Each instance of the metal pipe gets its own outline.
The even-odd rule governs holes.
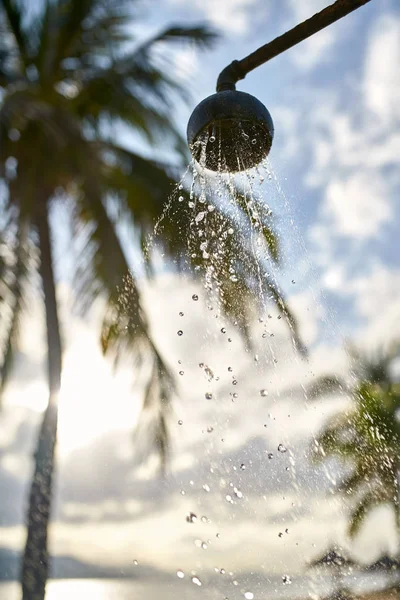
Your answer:
[[[360,7],[368,3],[371,0],[338,0],[332,4],[321,11],[270,42],[261,47],[240,61],[235,60],[220,73],[217,83],[217,91],[234,90],[236,82],[244,78],[246,74],[256,68],[328,26]]]

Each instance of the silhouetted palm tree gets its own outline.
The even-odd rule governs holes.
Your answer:
[[[310,388],[310,395],[315,397],[340,390],[351,395],[352,403],[349,410],[330,419],[317,439],[315,447],[315,456],[317,460],[325,460],[329,457],[336,456],[349,463],[351,471],[338,486],[338,491],[353,497],[355,501],[350,520],[349,532],[352,537],[356,534],[365,518],[375,507],[385,504],[393,508],[397,526],[400,534],[400,488],[399,484],[400,462],[400,390],[399,379],[393,369],[393,363],[400,355],[399,344],[394,344],[387,352],[380,351],[370,357],[353,349],[351,352],[354,364],[353,377],[354,384],[350,384],[335,376],[322,377]]]
[[[0,266],[2,274],[1,299],[3,360],[1,368],[2,388],[7,381],[18,338],[20,319],[29,288],[41,288],[45,308],[48,352],[49,401],[39,433],[27,520],[28,531],[22,570],[23,600],[43,600],[48,568],[47,535],[50,514],[59,393],[62,367],[62,344],[56,293],[52,238],[57,237],[57,228],[51,218],[57,205],[64,204],[70,209],[73,237],[86,240],[79,259],[76,282],[76,296],[83,309],[88,309],[97,296],[105,298],[107,306],[101,332],[102,350],[119,352],[135,348],[136,364],[145,359],[153,364],[145,394],[144,409],[153,408],[153,439],[164,459],[168,444],[166,411],[173,389],[173,380],[152,339],[135,277],[130,271],[125,249],[118,234],[116,212],[133,225],[136,236],[144,240],[155,218],[159,216],[174,180],[170,165],[157,163],[119,145],[115,137],[115,128],[119,123],[143,135],[152,144],[170,139],[177,149],[183,146],[171,116],[177,95],[185,97],[185,89],[170,76],[170,68],[162,53],[153,51],[178,42],[190,42],[203,47],[213,41],[215,35],[205,27],[170,27],[148,40],[132,44],[135,0],[46,0],[36,3],[26,0],[0,0],[0,174],[3,183]],[[254,285],[255,257],[248,251],[239,252],[242,241],[233,222],[233,232],[225,242],[226,251],[218,273],[223,309],[245,329],[245,316]],[[177,206],[174,221],[165,222],[159,238],[167,255],[177,257],[186,247],[184,234],[189,228],[189,215]],[[297,336],[296,324],[277,286],[266,276],[265,287]],[[277,261],[279,256],[277,239],[268,223],[264,225],[264,241],[272,259]],[[208,217],[208,226],[218,228],[228,220],[217,207]],[[239,282],[233,283],[228,268],[240,256]],[[202,257],[189,257],[197,265]]]
[[[352,597],[349,589],[345,587],[344,580],[345,575],[352,571],[354,568],[358,568],[360,566],[354,560],[344,555],[343,553],[335,544],[332,548],[319,557],[313,560],[308,566],[311,568],[328,568],[331,570],[333,583],[335,590],[328,596],[329,600],[347,600]]]

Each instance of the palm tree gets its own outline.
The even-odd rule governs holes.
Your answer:
[[[331,600],[346,600],[351,597],[350,591],[345,587],[344,580],[344,576],[359,566],[356,562],[344,555],[341,549],[337,548],[335,544],[332,548],[319,557],[313,560],[308,566],[313,569],[318,568],[329,568],[332,573],[332,578],[335,590],[327,597]]]
[[[0,172],[3,188],[0,235],[2,287],[0,291],[2,362],[0,369],[2,390],[9,378],[23,312],[30,290],[40,289],[45,307],[47,339],[49,400],[39,432],[27,519],[27,537],[21,575],[24,600],[43,600],[48,570],[47,532],[50,515],[63,349],[57,300],[53,250],[59,224],[54,225],[54,215],[59,205],[66,205],[71,215],[72,240],[83,240],[75,281],[75,294],[83,310],[88,310],[96,298],[103,298],[107,306],[100,333],[103,352],[134,352],[135,366],[151,365],[142,408],[153,413],[151,436],[165,462],[168,445],[167,411],[174,391],[173,379],[153,340],[142,304],[137,278],[130,270],[125,248],[118,231],[117,212],[143,244],[155,218],[159,216],[175,181],[173,166],[148,159],[118,144],[113,130],[119,124],[144,136],[150,144],[169,141],[179,150],[183,143],[170,115],[177,97],[186,97],[185,90],[168,73],[168,64],[157,49],[188,41],[204,48],[215,39],[215,34],[205,27],[170,27],[146,40],[132,45],[133,0],[46,0],[34,6],[30,1],[0,0]],[[225,242],[225,251],[216,268],[224,311],[246,331],[246,316],[253,293],[257,259],[248,249],[235,222],[217,208],[207,218],[207,227],[218,229],[229,222],[233,232]],[[191,216],[178,203],[173,221],[165,222],[159,240],[166,254],[180,266],[187,245],[182,233],[188,230]],[[266,276],[263,284],[291,328],[296,342],[300,346],[295,320],[273,279]],[[268,220],[262,227],[265,249],[276,263],[279,257],[278,241]],[[238,279],[234,284],[229,269],[236,260]],[[198,255],[188,260],[197,267],[204,260]]]
[[[351,395],[352,401],[350,409],[344,413],[329,419],[316,441],[315,448],[315,458],[320,461],[336,456],[348,463],[351,469],[338,486],[338,491],[354,498],[349,527],[349,534],[355,537],[366,517],[376,506],[385,505],[392,507],[398,529],[400,534],[400,488],[399,484],[400,462],[400,385],[393,369],[393,363],[400,355],[400,348],[398,344],[394,344],[389,350],[376,352],[372,357],[351,349],[354,364],[353,383],[349,384],[336,376],[324,376],[311,387],[309,394],[313,397],[340,390]]]

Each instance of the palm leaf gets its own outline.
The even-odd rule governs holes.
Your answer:
[[[307,394],[312,398],[316,398],[329,395],[348,390],[347,384],[342,378],[332,374],[333,375],[324,375],[320,377],[309,386],[307,390]]]
[[[211,47],[218,40],[218,34],[207,25],[201,25],[193,27],[175,26],[165,28],[141,44],[134,52],[133,58],[137,60],[143,60],[154,47],[158,43],[162,42],[171,43],[177,43],[188,42],[203,49]]]
[[[83,185],[84,193],[80,200],[81,210],[77,217],[80,221],[85,220],[91,228],[89,244],[93,245],[95,250],[90,256],[89,263],[80,273],[86,280],[86,293],[93,302],[93,292],[106,292],[107,302],[107,309],[104,317],[101,334],[101,344],[105,354],[114,353],[116,361],[123,355],[132,354],[137,368],[149,357],[153,365],[151,375],[147,388],[143,407],[146,417],[151,416],[151,423],[147,425],[151,440],[159,450],[162,464],[165,463],[169,441],[167,422],[167,413],[174,391],[173,378],[168,368],[158,352],[151,337],[145,315],[141,306],[139,289],[133,275],[130,271],[113,224],[102,202],[97,182],[92,180],[94,171],[89,167],[89,173]],[[85,295],[85,286],[80,288],[79,294]]]
[[[355,537],[359,531],[361,526],[364,521],[366,517],[373,509],[382,504],[382,501],[386,501],[386,498],[376,494],[376,492],[370,492],[365,494],[362,498],[357,504],[357,506],[351,515],[350,523],[349,528],[349,533],[351,537]]]
[[[18,341],[19,335],[20,318],[22,310],[27,274],[28,276],[29,264],[28,233],[29,228],[27,223],[22,223],[20,226],[16,236],[16,246],[14,251],[15,257],[15,263],[13,267],[13,282],[8,286],[7,303],[11,311],[11,317],[2,347],[2,362],[0,366],[0,401],[9,378],[12,369],[14,356]]]
[[[22,61],[25,62],[27,58],[27,42],[25,34],[22,27],[22,14],[15,0],[0,0],[0,6],[2,7],[7,19],[12,33],[17,44]]]

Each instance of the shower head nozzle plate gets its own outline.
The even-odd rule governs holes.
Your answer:
[[[195,160],[202,166],[213,171],[228,172],[236,172],[255,167],[269,154],[273,137],[273,122],[267,109],[259,100],[249,94],[233,90],[222,91],[218,92],[202,101],[195,109],[190,118],[187,130],[188,143]]]

